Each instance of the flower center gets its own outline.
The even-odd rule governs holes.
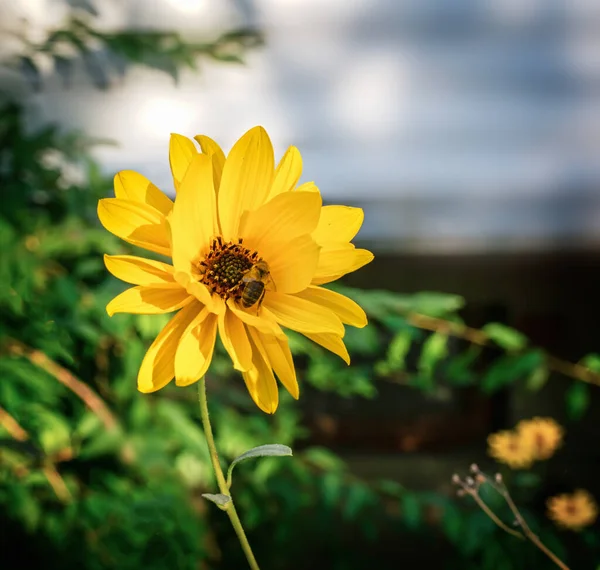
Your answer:
[[[224,299],[233,296],[237,298],[241,297],[241,290],[242,278],[247,271],[251,269],[253,265],[262,260],[256,251],[252,251],[242,245],[244,240],[240,238],[237,242],[231,242],[224,243],[220,236],[213,240],[209,252],[200,264],[201,280],[211,291],[216,293]]]
[[[540,433],[536,433],[535,438],[535,445],[537,449],[538,452],[541,452],[545,450],[546,446],[546,441],[544,436]]]
[[[565,514],[568,516],[572,517],[578,514],[578,510],[576,505],[574,501],[573,500],[569,500],[565,506]]]

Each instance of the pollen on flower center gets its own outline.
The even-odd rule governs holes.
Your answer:
[[[241,294],[242,277],[253,265],[261,260],[257,252],[244,247],[242,237],[236,242],[224,242],[219,236],[213,240],[209,251],[205,258],[200,263],[201,280],[211,291],[216,293],[223,298],[234,297],[239,298]]]

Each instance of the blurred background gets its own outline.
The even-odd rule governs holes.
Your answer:
[[[339,286],[368,310],[370,326],[346,332],[352,367],[293,337],[303,393],[298,403],[285,399],[274,418],[256,411],[221,351],[207,384],[219,447],[229,460],[254,445],[278,441],[294,447],[295,459],[271,459],[239,467],[233,492],[262,568],[369,568],[375,558],[380,566],[506,569],[554,567],[533,546],[498,530],[470,499],[458,499],[449,479],[475,462],[492,472],[501,469],[532,527],[573,568],[595,568],[600,561],[598,523],[580,533],[558,531],[545,515],[546,498],[582,487],[600,499],[600,355],[600,5],[590,0],[345,0],[27,0],[17,3],[0,0],[0,316],[0,386],[2,535],[8,568],[42,562],[50,568],[240,568],[245,564],[227,521],[199,496],[214,489],[195,406],[195,390],[169,389],[148,397],[135,392],[135,379],[142,355],[165,321],[160,317],[105,315],[105,302],[125,287],[105,273],[101,254],[135,252],[100,228],[95,213],[97,198],[111,195],[112,176],[120,169],[135,169],[173,195],[167,152],[170,133],[210,135],[226,149],[247,129],[260,123],[269,131],[278,158],[293,143],[305,159],[303,181],[315,180],[326,203],[362,206],[366,220],[355,244],[375,251],[375,261]],[[564,445],[554,457],[527,470],[511,471],[486,457],[486,435],[537,415],[553,417],[567,430]],[[510,524],[505,506],[491,495],[487,499]]]

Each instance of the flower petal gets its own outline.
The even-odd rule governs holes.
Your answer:
[[[364,218],[364,211],[360,208],[336,205],[322,207],[317,227],[312,236],[318,244],[322,244],[333,242],[348,242],[354,238],[362,225]]]
[[[178,312],[165,326],[156,338],[148,350],[142,362],[138,375],[138,390],[144,393],[149,393],[161,389],[174,378],[174,360],[178,344],[181,336],[189,324],[199,312],[201,308],[200,304],[194,301]]]
[[[342,358],[349,366],[350,363],[350,357],[342,338],[337,335],[329,333],[303,333],[306,337]]]
[[[211,138],[205,135],[196,135],[194,138],[200,145],[202,152],[207,155],[212,157],[213,161],[213,173],[215,190],[218,192],[222,176],[223,169],[225,162],[225,154],[219,145]]]
[[[195,280],[187,273],[175,271],[174,275],[175,281],[182,287],[192,296],[194,297],[203,304],[207,306],[210,311],[216,313],[220,311],[214,310],[215,300],[205,285]]]
[[[311,286],[296,295],[300,297],[331,309],[340,319],[343,323],[351,325],[358,328],[362,328],[367,325],[367,317],[363,309],[355,302],[351,299],[339,293],[320,287]]]
[[[274,316],[280,325],[300,332],[317,333],[333,333],[340,336],[344,336],[344,327],[338,316],[331,310],[322,306],[294,295],[275,292],[269,292],[265,297],[263,304]]]
[[[278,195],[257,209],[246,213],[241,224],[240,231],[247,246],[258,251],[262,254],[268,246],[270,250],[278,247],[282,241],[288,241],[299,236],[311,234],[316,227],[319,219],[322,203],[320,194],[308,192],[286,192]]]
[[[173,267],[165,263],[139,257],[127,255],[104,255],[104,262],[109,272],[122,281],[136,285],[161,285],[174,283]]]
[[[218,195],[219,218],[223,237],[227,241],[237,238],[240,219],[244,211],[256,209],[264,203],[270,189],[274,171],[274,161],[272,144],[265,130],[261,127],[254,127],[242,136],[235,144],[226,159]]]
[[[171,251],[169,230],[167,221],[164,215],[154,208],[140,202],[115,198],[107,198],[99,201],[97,213],[101,223],[107,230],[123,240],[132,244],[163,255],[170,256]]]
[[[292,356],[287,339],[279,339],[272,335],[264,334],[249,326],[248,330],[250,337],[260,352],[264,360],[271,366],[278,378],[294,399],[299,399],[299,388]]]
[[[296,191],[301,192],[315,192],[320,193],[320,191],[313,181],[308,182],[304,183],[296,188]]]
[[[191,273],[194,265],[204,254],[216,232],[214,226],[214,212],[216,208],[216,201],[212,171],[212,159],[206,155],[196,154],[193,158],[178,191],[170,221],[173,246],[173,261],[175,268],[179,271]]]
[[[175,188],[177,192],[192,159],[198,152],[193,142],[189,138],[172,132],[169,144],[169,159]]]
[[[114,189],[116,198],[140,202],[159,210],[163,215],[168,215],[173,206],[172,200],[168,197],[143,175],[131,170],[124,170],[117,173],[114,178]]]
[[[282,193],[290,191],[294,189],[300,178],[302,173],[302,159],[299,151],[295,146],[290,146],[279,163],[276,169],[274,179],[270,190],[269,199],[270,199]]]
[[[311,237],[304,235],[287,242],[271,243],[260,252],[268,262],[273,283],[273,289],[281,293],[295,293],[303,290],[311,283],[318,266],[320,249]],[[267,296],[269,287],[267,286]]]
[[[223,345],[233,361],[234,369],[244,372],[249,370],[253,367],[252,358],[252,350],[244,324],[232,311],[226,311],[218,316],[218,324],[219,334]]]
[[[217,327],[217,316],[204,308],[188,326],[182,335],[178,345],[175,357],[175,374],[177,386],[186,386],[198,381],[207,371],[213,358]]]
[[[247,325],[254,327],[267,334],[271,334],[279,338],[286,338],[285,334],[271,313],[265,310],[264,305],[260,309],[260,316],[250,313],[251,309],[244,309],[237,307],[232,299],[227,300],[227,307],[243,322]]]
[[[357,270],[372,261],[374,257],[370,251],[363,249],[356,249],[352,244],[348,243],[343,244],[335,244],[330,247],[323,247],[320,253],[319,262],[312,281],[312,284],[316,285],[328,283],[336,280],[346,274]]]
[[[257,347],[252,342],[253,356],[253,367],[248,371],[242,373],[245,382],[248,390],[253,400],[261,410],[272,415],[276,410],[278,405],[278,390],[271,366],[267,364],[261,355]]]
[[[110,317],[117,313],[148,314],[161,314],[176,311],[189,303],[194,299],[178,284],[174,284],[173,286],[153,287],[138,286],[128,289],[111,300],[105,309]]]

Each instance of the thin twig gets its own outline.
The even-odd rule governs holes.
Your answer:
[[[458,323],[452,322],[441,318],[431,317],[418,313],[408,313],[405,317],[409,323],[416,327],[434,332],[440,332],[466,341],[481,346],[492,346],[493,344],[490,338],[484,331]],[[591,384],[600,385],[600,373],[595,372],[580,364],[573,363],[547,354],[545,356],[547,365],[550,370],[575,379]]]
[[[8,351],[13,354],[22,356],[35,365],[41,368],[78,396],[93,413],[95,413],[105,426],[109,430],[117,427],[118,423],[116,418],[102,399],[87,385],[76,377],[69,371],[52,360],[40,350],[34,349],[16,340],[11,340],[8,346]]]
[[[28,438],[28,434],[11,415],[7,413],[4,409],[0,407],[0,424],[9,434],[12,438],[18,441],[26,441]]]
[[[510,534],[519,538],[524,539],[523,534],[509,527],[496,516],[495,514],[482,499],[477,492],[471,492],[469,493],[477,503],[482,510],[497,526],[506,532]]]
[[[64,480],[57,470],[54,464],[49,461],[43,468],[43,472],[45,476],[57,497],[63,502],[66,503],[70,502],[73,498]]]
[[[549,558],[560,568],[563,570],[569,570],[569,567],[564,563],[551,551],[543,544],[539,538],[531,529],[518,509],[511,496],[507,488],[502,483],[502,488],[501,493],[513,514],[518,525],[522,530],[526,537],[541,551]]]
[[[491,478],[481,471],[476,464],[472,464],[470,468],[473,476],[462,479],[458,474],[453,475],[452,482],[460,487],[458,491],[459,496],[469,495],[473,497],[478,505],[489,518],[498,526],[510,534],[518,537],[522,539],[526,538],[557,565],[562,570],[571,570],[560,559],[543,544],[537,535],[533,532],[516,506],[500,474],[496,474],[495,477]],[[479,492],[482,485],[487,483],[502,496],[513,514],[515,518],[516,523],[522,532],[520,532],[510,528],[502,522],[480,497]]]

